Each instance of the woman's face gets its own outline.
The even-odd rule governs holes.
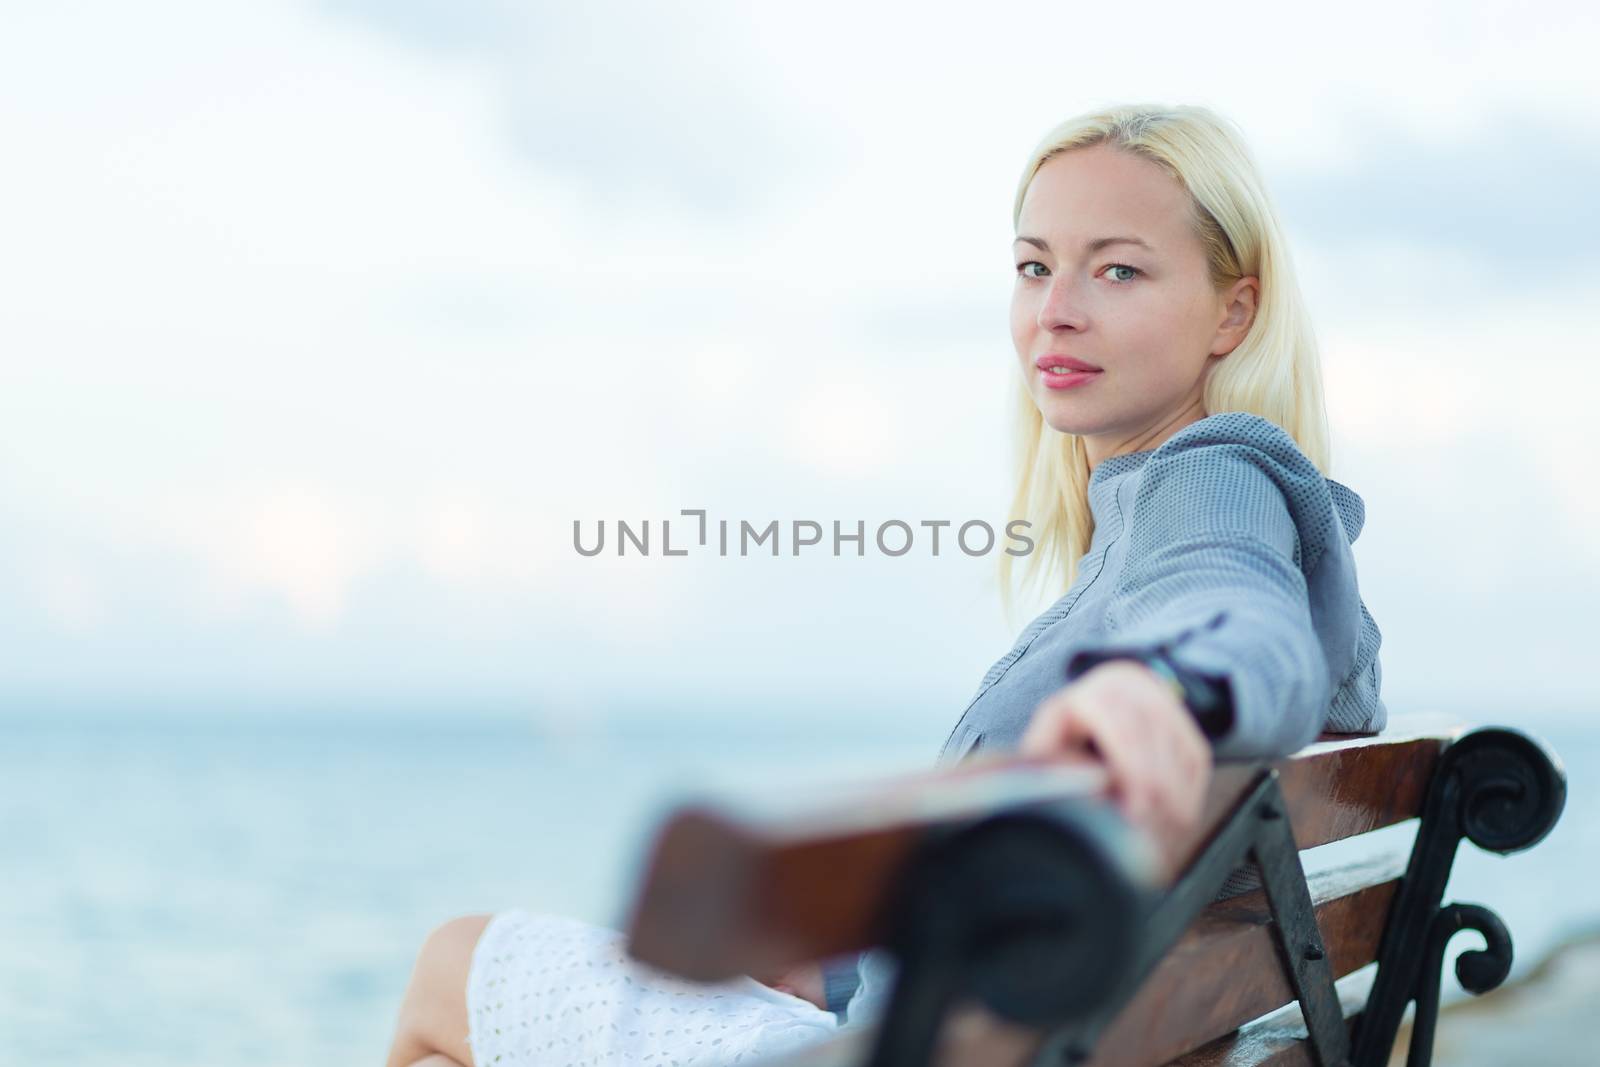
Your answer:
[[[1219,295],[1211,285],[1204,248],[1191,226],[1188,197],[1177,181],[1153,162],[1104,144],[1064,152],[1043,165],[1032,180],[1023,200],[1013,252],[1018,269],[1011,310],[1012,335],[1028,388],[1045,421],[1058,431],[1083,435],[1091,467],[1107,456],[1153,448],[1186,425],[1204,417],[1202,392],[1207,370],[1242,341],[1255,309],[1256,278],[1242,278]],[[1099,369],[1093,372],[1064,374],[1044,368],[1070,358]]]

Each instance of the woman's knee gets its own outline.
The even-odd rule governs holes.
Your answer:
[[[402,1007],[394,1052],[390,1062],[409,1063],[427,1053],[441,1052],[464,1064],[472,1064],[468,1041],[467,985],[474,949],[493,915],[475,914],[455,917],[434,928],[423,940]]]

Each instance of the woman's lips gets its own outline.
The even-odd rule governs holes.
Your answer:
[[[1039,374],[1044,384],[1050,389],[1066,389],[1075,387],[1094,380],[1104,372],[1098,371],[1073,371],[1062,373],[1051,370],[1040,369]]]
[[[1102,369],[1081,359],[1062,353],[1047,353],[1035,359],[1035,365],[1045,385],[1052,389],[1066,389],[1083,385],[1102,373]]]

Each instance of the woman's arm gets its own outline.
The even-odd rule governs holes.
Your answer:
[[[1217,758],[1277,758],[1307,745],[1322,730],[1335,684],[1310,609],[1307,580],[1333,537],[1344,538],[1325,479],[1282,429],[1262,418],[1236,413],[1240,418],[1202,434],[1176,435],[1147,461],[1131,515],[1128,554],[1107,608],[1107,639],[1075,652],[1066,667],[1069,682],[1111,658],[1160,649],[1179,667],[1226,682],[1233,707],[1233,726],[1212,744]]]
[[[1065,667],[1068,683],[1038,706],[1020,744],[1023,754],[1050,757],[1090,755],[1103,762],[1130,818],[1156,829],[1179,830],[1197,820],[1214,758],[1274,758],[1294,752],[1314,739],[1325,723],[1334,686],[1324,639],[1353,648],[1363,618],[1326,618],[1321,633],[1311,610],[1308,580],[1329,551],[1348,554],[1348,544],[1326,480],[1285,431],[1267,419],[1245,413],[1228,413],[1226,418],[1206,420],[1173,436],[1146,461],[1130,518],[1128,554],[1107,607],[1105,638],[1075,650]],[[1212,679],[1227,696],[1230,720],[1209,739],[1169,679],[1136,660],[1158,652],[1182,674]],[[1338,604],[1359,606],[1352,564],[1337,572],[1344,589]]]

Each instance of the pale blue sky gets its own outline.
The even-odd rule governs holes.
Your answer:
[[[1241,124],[1277,197],[1322,340],[1338,477],[1365,497],[1369,521],[1356,549],[1366,601],[1384,634],[1385,693],[1392,710],[1594,709],[1600,533],[1591,409],[1597,385],[1600,133],[1587,8],[1526,18],[1517,5],[1354,5],[1314,27],[1285,25],[1282,7],[1141,6],[1138,29],[1118,6],[682,5],[342,2],[89,4],[15,12],[0,43],[0,284],[0,708],[65,705],[525,714],[568,725],[672,713],[908,724],[937,744],[1010,639],[983,558],[580,559],[569,545],[572,519],[661,518],[695,506],[729,519],[999,519],[1008,495],[1005,442],[1010,206],[1018,170],[1037,138],[1060,117],[1123,99],[1206,103]]]

